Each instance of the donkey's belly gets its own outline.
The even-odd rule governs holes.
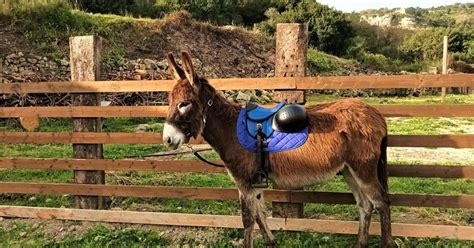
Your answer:
[[[315,166],[315,164],[299,164],[295,161],[293,165],[285,168],[280,165],[272,165],[272,172],[270,176],[273,182],[280,187],[287,188],[300,188],[305,186],[309,186],[326,181],[336,176],[336,174],[344,168],[345,164],[343,161],[337,164],[320,166]]]

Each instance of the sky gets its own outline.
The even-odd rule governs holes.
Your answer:
[[[317,2],[328,5],[342,11],[346,12],[359,11],[367,9],[377,9],[386,7],[389,8],[393,8],[400,7],[404,8],[411,7],[419,7],[426,8],[457,3],[467,3],[471,2],[474,3],[474,0],[418,0],[416,1],[410,0],[350,0],[316,0]]]

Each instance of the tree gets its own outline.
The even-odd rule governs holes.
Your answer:
[[[285,11],[279,13],[277,8],[269,9],[266,13],[269,19],[259,24],[258,28],[266,33],[274,34],[277,23],[286,23],[291,22],[304,23],[308,23],[310,35],[309,36],[311,46],[316,47],[320,50],[336,55],[345,55],[350,39],[353,35],[353,31],[350,24],[345,15],[341,12],[320,4],[312,0],[302,0],[300,1],[280,1],[280,5],[276,5],[281,9],[283,4]]]
[[[470,47],[470,41],[472,41],[474,37],[474,32],[472,26],[468,24],[463,25],[459,25],[453,28],[432,28],[419,30],[411,36],[401,45],[400,49],[406,58],[418,60],[422,59],[427,60],[431,60],[440,59],[442,55],[442,45],[443,36],[447,35],[448,37],[449,51],[468,55]]]

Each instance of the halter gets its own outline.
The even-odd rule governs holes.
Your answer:
[[[202,124],[202,128],[201,133],[206,123],[207,114],[210,108],[211,107],[212,107],[214,103],[213,99],[214,99],[214,96],[211,100],[210,98],[207,102],[207,104],[204,108],[202,114],[202,118],[201,120]],[[187,128],[183,130],[186,137],[187,138],[189,139],[190,138],[192,134],[190,128]],[[177,122],[188,123],[192,123],[192,121],[188,120],[184,120],[186,121],[179,121]]]
[[[206,121],[208,112],[213,105],[214,103],[214,97],[208,100],[206,105],[203,110],[202,114],[202,118],[201,120],[202,124],[201,129],[202,127],[201,133],[204,128],[206,123]],[[225,167],[225,165],[215,163],[207,160],[198,153],[198,151],[193,152],[193,154],[201,161],[213,166],[218,167]],[[184,133],[187,139],[190,139],[192,135],[190,128],[186,128],[185,130],[184,128]],[[188,123],[192,123],[192,121],[188,120],[184,120],[186,121],[179,121],[177,122]]]

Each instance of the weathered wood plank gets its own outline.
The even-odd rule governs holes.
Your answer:
[[[427,165],[389,165],[389,177],[409,177],[432,178],[455,178],[474,179],[474,165],[462,166],[449,166]]]
[[[474,84],[474,74],[449,74],[447,75],[407,75],[385,76],[341,76],[319,77],[311,77],[298,79],[297,84],[297,89],[302,89],[306,90],[315,89],[356,89],[371,88],[375,89],[394,88],[415,88],[448,87],[463,87],[458,85],[463,85],[471,87],[470,85]]]
[[[19,194],[65,195],[64,194],[87,196],[106,196],[129,197],[143,197],[162,198],[185,199],[218,200],[238,200],[238,189],[228,188],[181,187],[155,186],[108,185],[88,184],[67,184],[45,183],[32,183],[0,182],[0,193]],[[390,198],[392,206],[429,207],[458,208],[474,208],[474,195],[455,195],[451,196],[441,195],[390,194]],[[355,202],[351,193],[321,192],[278,190],[264,190],[265,201],[300,203],[318,203],[341,204],[354,204]]]
[[[303,90],[316,89],[352,89],[375,88],[379,89],[384,88],[407,88],[446,87],[474,87],[474,74],[449,74],[447,75],[393,75],[371,76],[341,76],[319,77],[267,78],[231,78],[209,79],[210,83],[218,90],[264,89],[299,89]],[[128,92],[145,92],[170,91],[174,85],[175,82],[171,80],[142,80],[140,81],[93,81],[71,82],[53,82],[0,84],[0,92],[5,94],[48,93],[75,93]]]
[[[44,144],[67,144],[71,143],[82,144],[162,144],[161,133],[97,133],[89,132],[74,133],[60,132],[56,133],[50,132],[0,132],[0,143],[21,143]],[[474,148],[474,135],[389,135],[389,146],[396,147],[430,147],[434,148],[439,147],[466,148]],[[190,144],[201,144],[205,143],[201,136],[196,139],[192,139]]]
[[[62,169],[69,170],[73,169],[88,170],[121,171],[146,171],[169,172],[193,172],[216,173],[225,173],[226,169],[207,165],[199,161],[189,161],[175,160],[167,161],[145,160],[115,160],[99,159],[101,160],[91,159],[64,160],[58,159],[15,159],[0,158],[0,168],[25,169]],[[220,160],[219,163],[223,163]]]
[[[120,223],[158,225],[177,226],[200,227],[231,228],[243,228],[240,216],[188,214],[124,211],[90,210],[76,209],[54,208],[21,207],[15,206],[0,206],[0,216],[14,218],[28,218],[48,220],[52,219]],[[357,234],[358,222],[354,221],[325,220],[307,219],[298,219],[268,218],[268,224],[271,230],[300,231],[324,233]],[[392,232],[394,236],[438,238],[466,240],[474,240],[474,227],[464,226],[431,225],[425,224],[412,224],[392,223]],[[380,223],[375,223],[371,224],[369,233],[372,235],[380,235]]]
[[[54,159],[40,159],[0,158],[0,168],[15,169],[49,169],[82,170],[126,171],[146,171],[169,172],[192,172],[215,173],[225,173],[226,169],[207,165],[200,161],[178,160],[167,161],[145,160],[133,160],[79,159],[68,160]],[[455,178],[474,179],[474,166],[449,166],[427,165],[389,165],[389,175],[392,177],[411,177],[434,178]],[[221,161],[215,161],[219,163],[224,163]]]
[[[23,117],[44,118],[62,118],[85,117],[101,117],[105,118],[122,117],[150,117],[154,118],[161,117],[166,117],[168,110],[168,106],[112,106],[108,107],[90,106],[67,106],[63,107],[0,107],[0,118],[19,118]],[[437,105],[432,104],[428,105],[372,105],[380,111],[387,117],[474,117],[474,104],[457,104]],[[270,107],[275,105],[264,105]]]

